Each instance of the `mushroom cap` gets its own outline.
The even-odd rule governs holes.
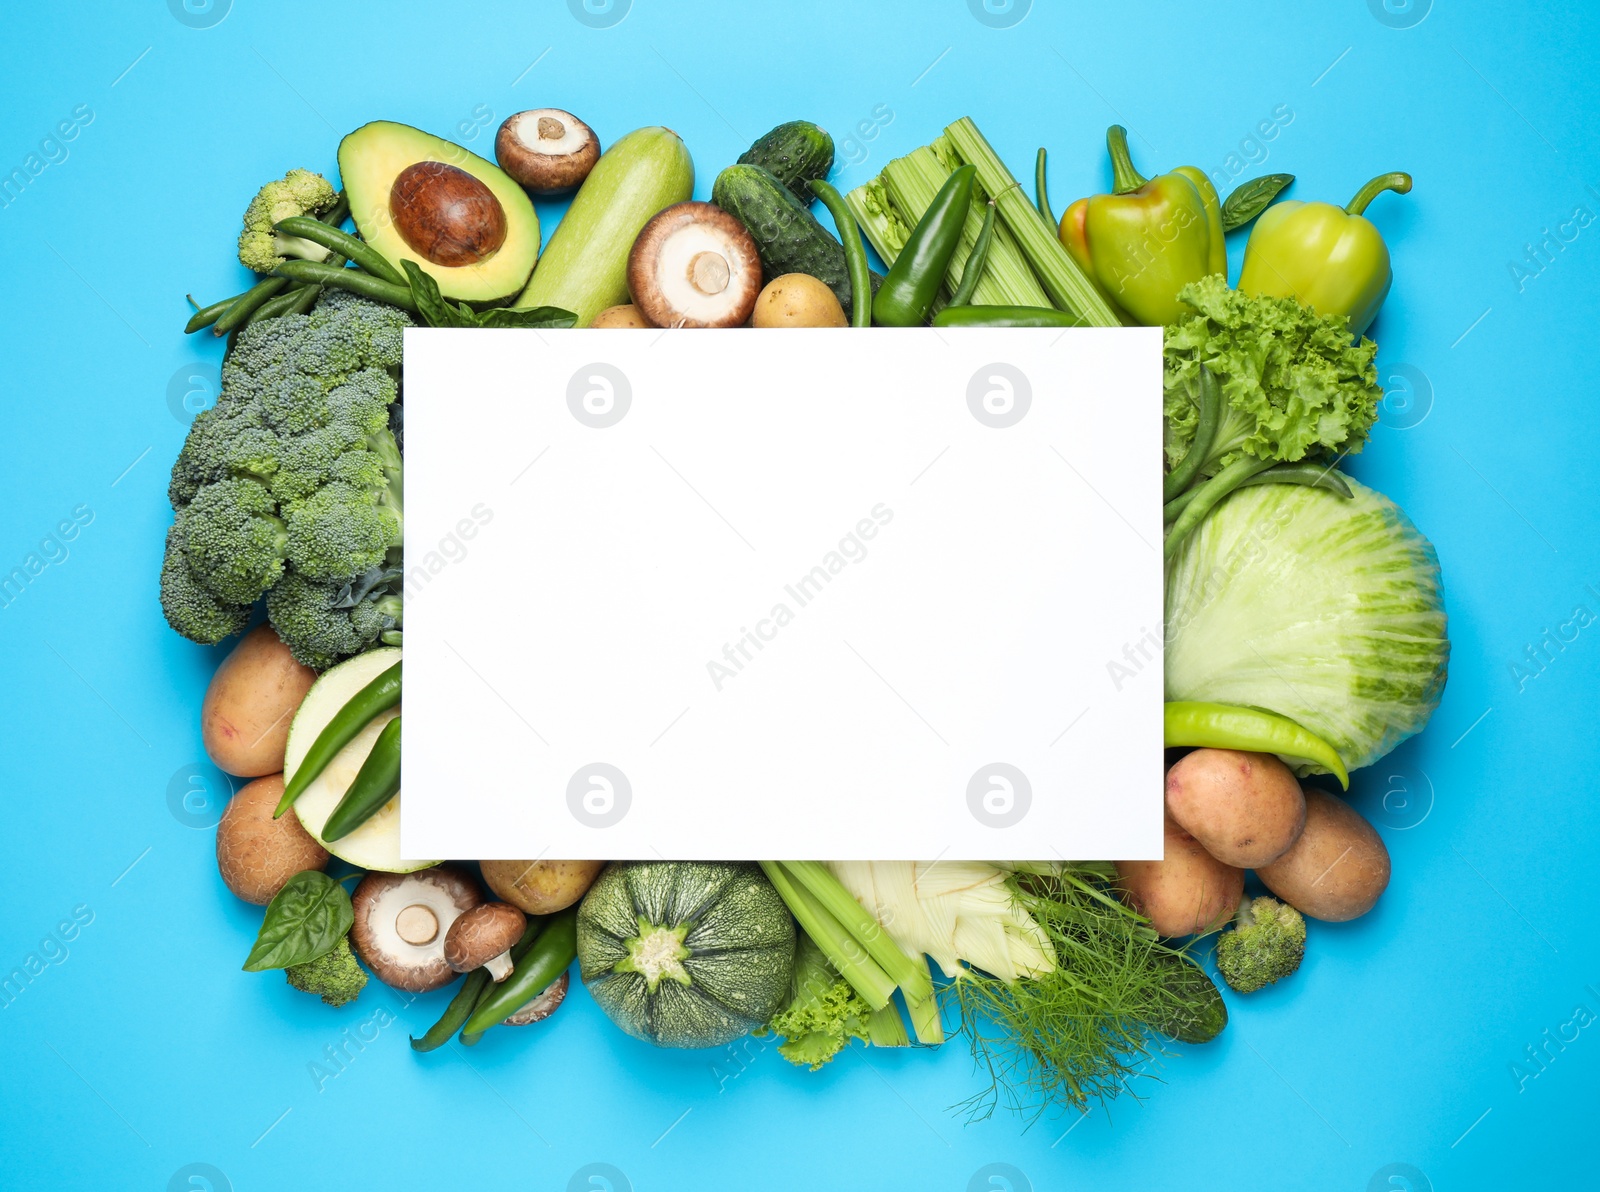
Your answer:
[[[371,873],[358,885],[351,899],[355,916],[350,937],[360,957],[380,980],[393,987],[411,992],[427,992],[449,983],[456,975],[444,957],[447,932],[456,921],[483,901],[479,888],[465,873],[445,865],[408,874]]]
[[[526,189],[540,195],[554,194],[574,188],[582,183],[601,155],[598,139],[588,125],[563,109],[545,108],[519,112],[507,118],[497,132],[495,147],[497,161],[503,170]]]
[[[568,991],[569,983],[569,974],[564,970],[555,981],[516,1012],[504,1020],[503,1025],[510,1026],[522,1026],[541,1021],[553,1014],[563,1001]]]
[[[233,796],[222,816],[217,828],[216,853],[219,872],[226,886],[240,899],[260,905],[268,904],[294,874],[305,870],[322,869],[328,862],[329,854],[302,826],[297,816],[287,815],[274,819],[272,815],[285,786],[281,773],[251,781]]]
[[[482,966],[516,944],[526,926],[526,916],[518,908],[502,902],[487,902],[458,917],[450,927],[444,943],[444,958],[455,972],[467,972]]]
[[[665,208],[646,223],[630,250],[627,277],[634,303],[649,322],[657,327],[732,327],[748,321],[761,288],[762,268],[756,244],[740,220],[710,203],[688,200]]]

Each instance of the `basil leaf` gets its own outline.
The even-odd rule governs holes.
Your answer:
[[[484,312],[477,317],[482,327],[507,328],[564,329],[573,327],[576,321],[576,315],[569,311],[553,307],[539,307],[526,309],[495,308]]]
[[[251,972],[284,968],[314,959],[333,949],[353,924],[353,910],[350,898],[344,887],[320,871],[306,870],[293,876],[268,905],[262,926],[243,968]]]
[[[1282,191],[1294,181],[1294,175],[1283,173],[1264,176],[1242,184],[1231,193],[1223,205],[1221,213],[1223,230],[1229,232],[1245,225],[1265,210]]]
[[[466,307],[459,308],[443,299],[436,281],[412,261],[403,259],[401,264],[407,276],[414,301],[417,305],[419,315],[428,327],[469,327],[477,325],[476,320]]]

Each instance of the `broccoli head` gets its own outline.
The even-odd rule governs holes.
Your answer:
[[[329,250],[308,240],[276,233],[274,225],[283,219],[298,215],[318,216],[332,209],[337,201],[337,191],[322,175],[303,169],[291,169],[283,179],[267,183],[252,200],[245,213],[238,247],[240,261],[247,268],[261,274],[272,273],[288,256],[320,262],[327,257]]]
[[[353,955],[347,937],[341,937],[333,949],[309,961],[284,969],[288,983],[298,990],[319,996],[326,1004],[336,1007],[344,1005],[356,998],[369,980]]]
[[[172,472],[168,495],[177,513],[162,574],[162,600],[170,625],[191,639],[212,644],[243,626],[254,600],[285,587],[268,605],[269,618],[303,663],[323,667],[366,647],[399,622],[398,589],[362,582],[371,572],[396,565],[403,532],[403,460],[391,426],[391,409],[397,402],[402,330],[412,322],[403,312],[348,293],[324,296],[308,316],[288,315],[246,327],[224,365],[219,402],[196,418]],[[361,596],[348,604],[350,586],[360,586]]]
[[[1216,951],[1217,966],[1222,976],[1235,991],[1243,993],[1253,992],[1289,976],[1300,967],[1304,954],[1306,935],[1305,921],[1298,910],[1271,897],[1243,899],[1236,916],[1234,927],[1219,938]]]
[[[832,1060],[852,1039],[868,1040],[871,1008],[835,970],[817,945],[802,933],[797,951],[791,1001],[775,1015],[766,1028],[784,1039],[778,1049],[781,1056],[798,1066],[808,1066],[813,1072]]]

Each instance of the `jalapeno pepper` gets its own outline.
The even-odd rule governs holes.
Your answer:
[[[1289,765],[1310,763],[1322,767],[1337,776],[1344,790],[1349,788],[1348,773],[1337,752],[1324,740],[1288,718],[1259,709],[1211,703],[1182,701],[1165,703],[1164,734],[1166,747],[1191,746],[1277,754]]]
[[[398,704],[401,699],[401,663],[397,662],[377,676],[353,696],[333,717],[318,735],[305,756],[286,782],[284,792],[274,813],[275,818],[282,815],[309,786],[339,751],[359,734],[376,716]]]
[[[532,948],[514,966],[512,973],[505,981],[487,991],[462,1028],[463,1043],[501,1023],[541,993],[565,971],[576,957],[576,906],[551,916]]]
[[[1066,328],[1087,326],[1085,320],[1077,314],[1045,307],[994,305],[952,305],[942,309],[933,319],[933,327],[1025,327]]]
[[[338,840],[357,829],[388,803],[400,789],[401,749],[401,718],[398,714],[385,725],[353,781],[323,826],[321,837],[327,841]]]
[[[882,326],[907,327],[925,324],[960,240],[970,206],[976,166],[965,165],[952,172],[906,241],[873,301],[874,321]]]

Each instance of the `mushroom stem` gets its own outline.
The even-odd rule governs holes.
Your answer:
[[[558,120],[549,116],[541,116],[537,122],[537,132],[540,140],[558,140],[566,135],[565,126]]]
[[[488,971],[493,982],[499,983],[503,981],[511,974],[513,965],[508,952],[504,952],[486,961],[483,967]]]

